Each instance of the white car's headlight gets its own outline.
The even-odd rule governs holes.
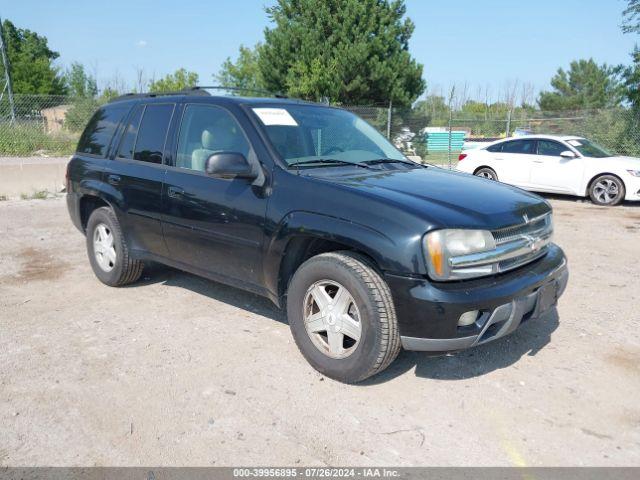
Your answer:
[[[424,247],[429,275],[435,280],[456,280],[488,275],[496,272],[496,264],[460,268],[456,268],[451,265],[451,258],[471,254],[491,251],[497,248],[492,232],[481,230],[446,229],[432,232],[424,236]]]
[[[638,177],[640,177],[640,170],[627,170],[627,172],[633,176]]]

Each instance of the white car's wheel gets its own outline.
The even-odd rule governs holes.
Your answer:
[[[589,191],[589,195],[593,203],[598,205],[611,206],[619,204],[625,198],[625,187],[622,181],[618,177],[611,175],[601,175],[592,181]]]
[[[488,167],[484,167],[479,169],[474,173],[474,175],[479,177],[484,178],[495,181],[499,180],[498,179],[497,173],[492,169]]]

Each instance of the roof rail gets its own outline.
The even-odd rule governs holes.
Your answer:
[[[264,94],[268,96],[272,96],[276,98],[288,98],[287,96],[278,92],[272,92],[267,90],[261,89],[246,88],[242,87],[218,86],[201,86],[197,86],[189,87],[183,90],[183,92],[205,91],[208,90],[225,90],[235,92],[242,92]]]
[[[114,98],[108,103],[124,100],[142,98],[150,98],[162,96],[196,95],[205,95],[209,96],[211,94],[206,90],[225,90],[235,92],[239,92],[256,93],[277,98],[288,98],[287,96],[279,93],[271,92],[267,90],[255,89],[239,87],[211,86],[192,86],[179,91],[158,92],[138,93],[127,93]]]
[[[117,101],[124,100],[142,98],[152,98],[162,96],[168,96],[191,95],[210,95],[209,93],[203,90],[194,90],[187,89],[179,91],[156,92],[140,93],[127,93],[114,98],[109,101],[109,103]]]

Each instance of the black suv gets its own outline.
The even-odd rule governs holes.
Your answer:
[[[119,286],[137,281],[147,261],[159,262],[268,297],[278,306],[285,306],[294,339],[308,362],[321,373],[344,382],[358,382],[388,367],[401,349],[443,352],[460,350],[504,336],[552,308],[566,287],[568,272],[563,251],[550,241],[553,232],[551,206],[541,197],[500,183],[410,161],[364,120],[342,109],[295,100],[211,95],[202,87],[176,94],[125,95],[100,108],[89,122],[67,169],[68,207],[73,223],[85,234],[89,260],[97,277],[107,285]]]

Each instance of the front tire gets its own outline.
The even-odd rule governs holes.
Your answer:
[[[107,207],[102,207],[93,211],[87,223],[86,236],[87,253],[94,273],[99,280],[109,286],[122,286],[137,281],[141,276],[144,264],[140,261],[132,259],[125,241],[118,221],[112,209]]]
[[[610,206],[618,205],[624,199],[626,192],[624,184],[618,177],[611,175],[602,175],[593,180],[589,189],[589,195],[593,203],[597,205]]]
[[[388,285],[365,257],[351,252],[342,251],[327,253],[315,256],[303,263],[295,273],[290,283],[287,296],[287,313],[292,334],[302,354],[315,369],[330,378],[346,383],[357,383],[386,369],[398,355],[401,345],[394,305]]]

